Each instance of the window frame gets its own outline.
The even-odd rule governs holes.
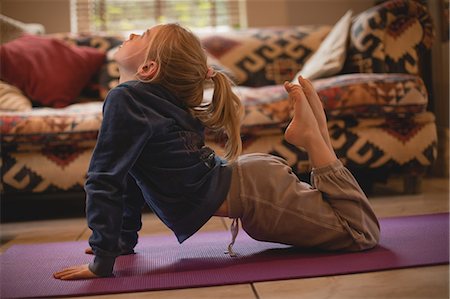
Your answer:
[[[170,7],[179,4],[186,4],[187,0],[149,0],[145,1],[141,0],[70,0],[71,30],[72,33],[94,32],[115,33],[124,33],[145,31],[148,28],[158,23],[177,22],[194,30],[199,31],[226,31],[236,28],[247,28],[246,0],[204,0],[202,4],[209,3],[210,7],[208,18],[207,26],[194,26],[192,22],[187,22],[179,21],[174,14],[169,15]],[[122,10],[128,5],[135,5],[140,2],[147,4],[147,9],[153,9],[153,16],[146,26],[142,28],[132,27],[117,29],[117,26],[112,28],[105,16],[107,8],[108,2],[116,2],[118,7],[122,6]],[[229,23],[225,24],[223,21],[218,23],[218,12]],[[219,12],[218,3],[221,7],[228,6],[228,10],[224,12]],[[93,5],[100,6],[95,9]],[[98,18],[92,18],[93,14]],[[201,1],[203,0],[192,0],[195,1]],[[100,23],[100,25],[94,23]]]

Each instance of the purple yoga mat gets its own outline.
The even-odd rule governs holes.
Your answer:
[[[244,283],[364,272],[429,265],[445,264],[449,262],[449,213],[441,214],[381,219],[382,235],[380,245],[370,251],[355,253],[331,253],[304,251],[283,245],[256,241],[250,238],[241,230],[234,248],[239,255],[236,259],[223,254],[230,240],[230,233],[224,232],[198,233],[180,246],[174,236],[150,236],[141,238],[135,255],[119,257],[116,262],[115,271],[116,277],[77,281],[61,281],[53,278],[52,273],[64,267],[90,262],[91,258],[83,253],[87,245],[86,241],[13,246],[1,256],[1,298],[45,297],[77,295],[89,295],[183,288]]]

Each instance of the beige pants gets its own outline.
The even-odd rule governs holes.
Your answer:
[[[317,248],[327,250],[334,250],[357,251],[372,248],[378,243],[380,232],[379,224],[367,198],[350,172],[338,160],[325,167],[314,169],[311,175],[312,186],[299,180],[292,170],[283,159],[268,154],[251,154],[242,156],[232,165],[233,171],[231,187],[227,198],[230,218],[240,218],[244,230],[253,238],[257,240],[282,243],[305,248]]]

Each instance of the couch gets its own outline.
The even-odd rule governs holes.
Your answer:
[[[436,128],[433,114],[427,110],[428,94],[426,83],[430,80],[427,64],[434,33],[431,19],[425,7],[416,1],[394,0],[376,6],[352,18],[348,30],[340,34],[346,37],[343,50],[344,58],[339,67],[312,80],[322,100],[327,115],[332,144],[343,163],[352,170],[368,193],[373,182],[384,182],[391,175],[401,175],[405,181],[405,192],[419,192],[420,181],[436,158],[437,141]],[[78,193],[82,192],[87,169],[102,118],[102,101],[109,89],[117,84],[118,72],[112,54],[124,37],[98,34],[56,34],[48,37],[76,47],[96,47],[104,56],[75,99],[61,103],[47,100],[37,102],[22,89],[23,94],[31,99],[32,107],[21,111],[0,111],[1,136],[1,192],[3,197]],[[333,30],[334,26],[296,26],[298,27],[236,29],[229,32],[199,34],[213,66],[227,72],[236,83],[234,89],[244,103],[246,113],[242,127],[243,153],[258,152],[270,153],[285,158],[299,177],[307,181],[310,167],[306,153],[286,142],[282,135],[291,115],[291,107],[282,83],[293,78],[310,60]],[[226,139],[223,133],[207,131],[207,144],[220,153]],[[205,99],[211,95],[211,89],[205,85]]]

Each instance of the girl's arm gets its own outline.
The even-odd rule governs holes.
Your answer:
[[[92,232],[89,242],[95,254],[94,261],[89,264],[71,268],[55,273],[55,278],[66,279],[77,279],[111,275],[116,257],[120,254],[119,241],[122,226],[123,212],[123,195],[126,185],[126,178],[130,170],[139,156],[147,141],[151,135],[151,131],[148,120],[136,102],[130,97],[126,87],[120,87],[112,90],[105,101],[103,113],[103,120],[96,146],[92,156],[85,187],[87,198],[87,205],[86,209],[88,225]]]

